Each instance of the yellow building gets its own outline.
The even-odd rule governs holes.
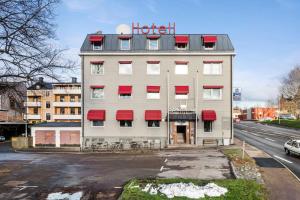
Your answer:
[[[43,78],[40,78],[38,83],[35,84],[27,89],[27,99],[25,103],[26,109],[26,113],[23,118],[30,123],[49,122],[81,122],[81,84],[77,82],[76,78],[72,78],[72,82],[56,83],[49,83],[44,81]]]

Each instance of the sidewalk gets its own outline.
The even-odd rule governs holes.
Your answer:
[[[300,198],[300,182],[282,165],[276,161],[264,152],[246,143],[245,149],[246,153],[255,160],[259,168],[265,183],[265,185],[269,193],[269,199],[274,200],[284,200],[282,199],[296,200]],[[243,143],[235,137],[235,145],[241,147]]]

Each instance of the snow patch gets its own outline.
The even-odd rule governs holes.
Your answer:
[[[205,196],[214,197],[218,197],[224,195],[229,191],[225,188],[219,186],[214,183],[208,183],[207,185],[203,186],[199,186],[195,185],[192,183],[174,183],[172,184],[160,184],[157,186],[152,185],[154,184],[147,184],[143,190],[142,188],[142,191],[147,192],[152,195],[156,195],[159,192],[166,195],[168,198],[181,197],[185,197],[197,199],[198,198],[204,198]]]
[[[47,200],[80,200],[83,194],[83,192],[79,191],[81,192],[72,193],[74,194],[66,193],[59,192],[55,193],[52,193],[48,194]]]

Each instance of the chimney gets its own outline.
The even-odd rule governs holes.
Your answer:
[[[43,83],[43,77],[39,77],[39,82],[42,83]]]
[[[100,34],[101,36],[102,32],[103,31],[99,30],[95,32],[97,33],[95,34]]]
[[[72,77],[72,83],[77,83],[77,78],[76,77]]]

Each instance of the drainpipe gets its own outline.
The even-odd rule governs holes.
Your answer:
[[[83,150],[84,144],[84,56],[81,56],[82,59],[81,64],[81,141],[82,139],[81,144],[81,150]]]
[[[196,146],[197,144],[197,119],[198,113],[197,115],[198,111],[198,75],[199,71],[197,68],[196,75],[196,80],[195,91],[196,89],[195,94],[195,112],[196,116],[195,125],[195,140],[194,142]]]
[[[169,115],[169,70],[167,70],[167,147],[170,143],[170,130]]]

